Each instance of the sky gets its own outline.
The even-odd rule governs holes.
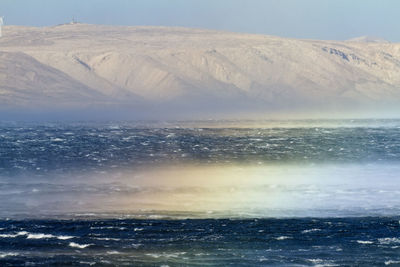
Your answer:
[[[0,0],[0,16],[5,16],[5,24],[14,25],[49,26],[68,22],[74,17],[80,22],[94,24],[129,25],[153,25],[176,26],[204,28],[241,32],[274,35],[285,37],[333,40],[344,40],[364,35],[383,38],[393,42],[400,42],[400,1],[396,0]]]

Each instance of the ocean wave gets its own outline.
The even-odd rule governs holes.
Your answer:
[[[82,261],[80,261],[79,264],[82,264],[91,266],[96,265],[96,262]]]
[[[104,241],[119,241],[122,240],[118,238],[114,238],[100,237],[92,237],[92,239]]]
[[[121,252],[117,251],[109,251],[105,252],[109,255],[112,255],[121,254]]]
[[[51,234],[48,234],[38,233],[36,234],[29,234],[27,235],[27,239],[43,239],[54,238],[55,236]]]
[[[360,244],[373,244],[373,241],[365,240],[357,240],[356,242]]]
[[[0,258],[10,257],[14,257],[19,255],[19,253],[13,252],[9,252],[1,253],[0,251]]]
[[[77,238],[74,236],[66,236],[60,235],[62,236],[56,236],[56,238],[62,240],[66,240],[74,238]]]
[[[90,227],[90,229],[95,230],[113,229],[124,230],[128,229],[125,227],[107,226],[102,226],[98,227],[96,226],[92,226],[94,227]]]
[[[12,234],[0,234],[0,238],[14,238],[22,236],[26,236],[27,239],[44,239],[55,238],[61,240],[66,240],[70,239],[75,238],[74,236],[56,235],[40,233],[30,233],[26,231],[22,231]]]
[[[70,247],[82,249],[86,248],[94,244],[79,244],[74,242],[70,242],[69,245]]]
[[[393,237],[395,238],[379,238],[378,241],[380,244],[388,245],[391,244],[396,244],[400,243],[400,238]]]
[[[306,259],[313,264],[315,265],[313,266],[339,266],[339,265],[332,262],[332,261],[320,259]]]
[[[14,234],[0,234],[0,238],[13,238],[26,235],[30,233],[27,232],[25,231],[22,231],[18,232]]]
[[[301,233],[303,234],[315,232],[321,231],[321,229],[315,228],[311,229],[303,230]]]
[[[73,236],[67,236],[61,235],[59,236],[50,234],[38,233],[27,233],[27,239],[48,239],[53,238],[61,240],[66,240],[71,239],[76,237]]]
[[[144,254],[153,258],[162,258],[160,257],[167,258],[177,258],[181,256],[186,254],[186,252],[177,252],[173,253],[150,253]]]
[[[279,240],[283,240],[290,239],[293,237],[285,236],[280,236],[274,239]]]
[[[400,264],[400,261],[396,261],[390,260],[389,261],[385,261],[384,264],[387,265],[396,264],[396,265]]]

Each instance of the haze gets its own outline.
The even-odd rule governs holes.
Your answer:
[[[333,1],[323,0],[219,0],[132,0],[84,0],[36,0],[32,1],[22,0],[1,0],[0,5],[0,16],[4,16],[8,25],[50,26],[70,21],[74,17],[80,22],[92,24],[176,26],[202,28],[239,32],[264,34],[295,38],[306,38],[330,40],[344,40],[359,36],[369,35],[386,39],[393,42],[400,42],[398,11],[400,8],[400,2],[395,0],[380,1],[376,0],[337,0]]]

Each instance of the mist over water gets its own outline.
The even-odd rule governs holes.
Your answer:
[[[400,179],[399,175],[400,167],[390,164],[301,166],[285,164],[276,166],[198,166],[158,168],[154,170],[82,175],[75,175],[71,177],[53,176],[35,180],[27,178],[2,182],[1,209],[3,217],[77,217],[136,218],[232,218],[295,217],[326,217],[396,215],[400,212]]]
[[[218,128],[214,122],[148,124],[142,123],[64,124],[3,124],[0,131],[2,148],[0,152],[1,187],[0,204],[2,217],[71,217],[78,216],[101,217],[147,217],[202,218],[307,217],[394,215],[398,214],[400,205],[399,197],[400,122],[396,120],[350,121],[274,121],[259,123],[252,121],[244,123],[225,122],[226,127]]]

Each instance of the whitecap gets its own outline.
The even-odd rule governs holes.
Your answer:
[[[396,264],[400,264],[400,261],[396,261],[390,260],[389,261],[385,261],[384,264],[387,265]]]
[[[378,240],[380,244],[393,244],[400,243],[400,239],[399,238],[395,238],[395,237],[393,238],[379,238]]]
[[[121,254],[119,251],[107,251],[106,253],[110,255]]]
[[[144,254],[153,258],[158,258],[164,255],[161,254],[151,253],[146,253],[148,254]]]
[[[55,238],[61,240],[66,240],[71,239],[76,237],[73,236],[63,236],[65,235],[56,236],[51,234],[37,233],[26,233],[27,235],[27,239],[44,239]]]
[[[95,230],[111,229],[126,230],[126,227],[109,226],[99,226],[101,227],[93,226],[95,227],[90,227],[90,229]]]
[[[323,263],[324,261],[321,259],[309,259],[307,260],[315,264]]]
[[[338,266],[340,265],[336,264],[329,260],[315,259],[306,259],[309,261],[313,264],[315,265],[313,266]]]
[[[91,262],[81,261],[78,263],[83,264],[85,264],[91,266],[96,264],[96,262]]]
[[[20,236],[26,235],[29,233],[25,231],[21,231],[15,234],[0,234],[0,238],[14,238]]]
[[[79,244],[74,242],[70,242],[69,245],[70,247],[82,249],[86,248],[92,245],[93,244]]]
[[[162,257],[167,258],[177,258],[182,255],[186,254],[186,252],[176,252],[174,253],[164,253],[160,254],[156,253],[148,253],[144,255],[146,255],[154,258],[158,258]]]
[[[303,230],[304,231],[300,232],[304,234],[309,233],[321,231],[321,229],[315,228],[311,229]]]
[[[66,236],[60,235],[62,236],[56,236],[56,238],[62,240],[66,240],[71,239],[76,237],[74,236]]]
[[[30,233],[27,235],[27,239],[42,239],[55,238],[55,236],[51,234],[46,234],[40,233],[36,234]]]
[[[364,240],[357,240],[356,242],[360,244],[373,244],[373,242],[372,241]]]
[[[119,241],[122,239],[116,238],[108,238],[104,237],[104,238],[99,237],[95,237],[91,239],[101,240],[104,241],[102,240],[107,241]]]
[[[25,235],[29,234],[29,233],[25,231],[21,231],[16,234],[18,235]]]
[[[0,234],[0,238],[14,238],[18,236],[17,234]]]
[[[286,236],[280,236],[274,239],[279,240],[284,240],[289,239],[292,237]]]
[[[18,256],[19,254],[14,252],[10,252],[2,253],[0,251],[0,258],[10,257],[14,256]]]
[[[66,139],[58,138],[52,138],[51,141],[54,142],[64,142],[65,140]]]

